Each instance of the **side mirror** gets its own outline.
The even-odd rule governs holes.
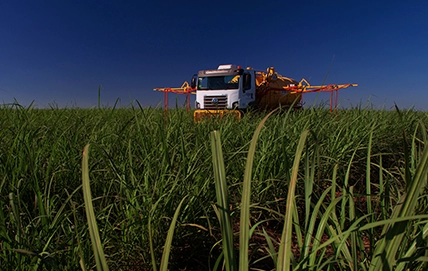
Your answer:
[[[191,88],[196,88],[197,75],[196,74],[194,75],[193,76],[191,80],[191,85],[190,83]]]

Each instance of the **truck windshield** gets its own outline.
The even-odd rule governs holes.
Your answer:
[[[198,80],[198,89],[201,90],[215,90],[234,89],[238,89],[239,85],[240,75],[229,75],[227,76],[221,76],[199,77]]]

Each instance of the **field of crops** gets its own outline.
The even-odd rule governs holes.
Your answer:
[[[331,113],[323,108],[307,109],[297,112],[277,112],[265,119],[266,114],[248,114],[240,121],[232,119],[210,120],[195,124],[191,114],[182,109],[170,110],[166,116],[162,110],[136,107],[126,109],[42,109],[0,107],[0,212],[0,265],[3,270],[169,270],[301,270],[427,270],[428,201],[426,185],[428,165],[427,131],[428,113],[409,110],[390,111],[355,108]]]

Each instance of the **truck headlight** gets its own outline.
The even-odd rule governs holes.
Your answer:
[[[239,102],[238,101],[233,103],[232,102],[232,107],[233,109],[237,109],[239,106]]]
[[[196,102],[196,106],[195,104],[196,109],[200,109],[200,103],[198,102]]]

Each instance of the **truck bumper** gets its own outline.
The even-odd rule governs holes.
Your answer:
[[[195,122],[199,122],[205,119],[210,118],[223,118],[223,116],[230,116],[234,117],[239,120],[242,118],[242,112],[238,110],[207,110],[199,109],[194,111],[194,120]]]

